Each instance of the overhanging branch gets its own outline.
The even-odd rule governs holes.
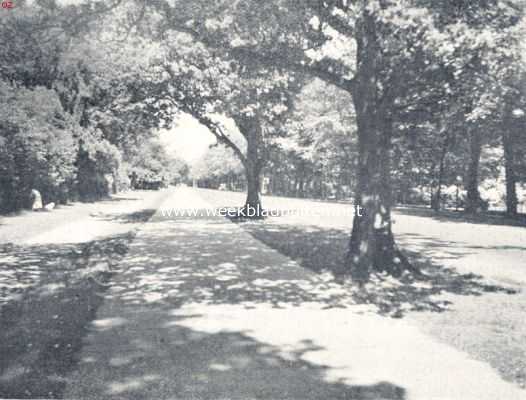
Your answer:
[[[277,50],[266,52],[260,49],[244,46],[232,46],[229,41],[217,34],[208,34],[189,24],[187,20],[179,16],[175,9],[166,3],[163,3],[162,9],[168,22],[164,29],[184,33],[189,35],[209,48],[221,49],[227,53],[233,58],[245,63],[252,63],[256,62],[267,67],[277,67],[311,75],[336,86],[348,92],[352,90],[354,85],[354,78],[345,78],[342,70],[344,67],[334,60],[330,61],[326,59],[319,61],[314,61],[305,55],[299,59],[290,57],[290,54],[297,53],[297,49],[283,47]],[[348,34],[352,33],[350,25],[346,25],[339,17],[333,15],[329,17],[334,24],[338,21],[339,31],[343,32],[345,26],[345,30]]]
[[[230,138],[225,132],[223,128],[219,123],[212,121],[209,117],[201,115],[193,115],[200,123],[208,128],[216,138],[220,142],[231,148],[241,161],[243,165],[246,165],[247,160],[246,157],[241,150]]]

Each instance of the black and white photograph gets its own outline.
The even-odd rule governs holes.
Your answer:
[[[526,0],[0,0],[0,399],[167,400],[526,400]]]

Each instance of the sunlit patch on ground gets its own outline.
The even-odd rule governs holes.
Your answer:
[[[131,218],[134,224],[128,224],[123,230],[123,222],[130,220],[127,216],[129,209],[145,204],[140,198],[127,199],[118,202],[118,207],[110,200],[97,205],[112,215],[111,221],[102,220],[100,214],[92,218],[97,221],[97,230],[83,233],[84,237],[102,235],[102,239],[79,241],[67,234],[74,228],[82,231],[86,211],[94,207],[81,205],[75,215],[75,207],[56,214],[41,214],[37,217],[38,227],[33,231],[32,220],[27,220],[24,215],[19,221],[25,221],[27,233],[25,242],[16,245],[8,243],[0,244],[0,256],[2,263],[0,270],[0,398],[60,398],[67,381],[67,376],[78,362],[85,363],[94,362],[92,357],[78,357],[83,338],[95,317],[111,278],[119,261],[127,251],[130,241],[134,235],[133,229],[139,221],[134,212]],[[93,326],[103,330],[122,322],[117,318],[109,320],[95,320]],[[39,233],[41,224],[38,218],[47,218],[51,234]],[[146,204],[157,203],[163,194],[147,194]],[[69,219],[70,226],[64,226],[61,222],[66,215]],[[150,216],[151,213],[141,213],[142,222]],[[7,226],[7,232],[22,227]],[[116,211],[125,211],[121,215]],[[35,232],[40,234],[31,236]]]
[[[49,397],[198,398],[288,398],[427,399],[439,392],[451,397],[464,390],[477,390],[477,400],[495,398],[496,390],[508,399],[517,398],[516,387],[501,381],[495,370],[507,379],[522,383],[524,355],[520,347],[526,338],[520,315],[524,315],[524,298],[517,275],[507,274],[507,283],[472,272],[461,272],[448,264],[484,249],[459,243],[455,246],[434,236],[416,233],[399,233],[398,238],[424,273],[420,278],[410,274],[397,278],[377,273],[364,288],[336,280],[331,272],[344,257],[349,233],[332,219],[326,227],[319,221],[294,225],[287,218],[235,224],[224,218],[167,220],[154,215],[130,243],[131,236],[120,236],[78,245],[8,247],[2,259],[30,266],[49,257],[49,266],[41,262],[38,276],[27,269],[28,284],[18,302],[12,295],[2,312],[0,323],[11,328],[0,333],[1,350],[6,357],[0,358],[0,397]],[[170,198],[170,205],[206,207],[191,189],[183,189]],[[105,222],[122,224],[126,215]],[[475,310],[484,310],[475,320],[471,314]],[[440,380],[447,376],[452,391]],[[487,351],[490,337],[492,352]]]
[[[435,214],[427,210],[413,210],[405,208],[395,215],[397,239],[413,262],[421,268],[424,275],[418,278],[408,274],[397,279],[384,274],[376,274],[364,289],[345,284],[347,292],[354,294],[355,301],[372,306],[381,314],[396,317],[409,317],[421,329],[444,342],[468,352],[474,358],[488,362],[505,378],[526,388],[526,326],[523,322],[526,309],[526,272],[523,267],[526,256],[526,234],[523,227],[507,226],[504,218],[466,220],[453,213]],[[279,217],[242,224],[243,228],[257,239],[295,260],[303,267],[325,275],[340,266],[347,250],[352,219],[303,218],[299,223],[296,218]],[[200,194],[214,205],[243,202],[243,194],[202,190]],[[304,207],[311,203],[307,200],[282,199],[274,197],[263,202],[274,208],[297,203]],[[334,203],[331,207],[346,207]]]

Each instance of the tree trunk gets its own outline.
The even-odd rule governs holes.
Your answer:
[[[364,208],[363,216],[354,215],[349,252],[347,258],[347,266],[353,279],[363,282],[367,280],[372,271],[385,271],[394,275],[398,275],[409,267],[408,262],[396,247],[392,231],[391,212],[392,199],[391,195],[389,162],[390,144],[390,135],[377,126],[376,119],[365,117],[361,118],[364,125],[362,129],[359,128],[359,158],[358,181],[355,198],[355,204]]]
[[[256,164],[247,159],[247,164],[245,168],[246,172],[247,182],[247,195],[244,207],[247,212],[249,208],[254,209],[257,214],[252,216],[260,216],[262,209],[261,196],[260,192],[261,186],[261,174],[260,170]]]
[[[441,192],[445,167],[445,159],[447,152],[449,144],[448,136],[446,137],[442,145],[439,162],[439,167],[437,181],[437,188],[432,200],[431,206],[434,211],[439,211],[441,208],[441,199],[442,195]]]
[[[303,173],[300,176],[298,184],[298,196],[296,197],[303,198],[305,197],[304,188],[304,182],[305,184]]]
[[[504,128],[506,130],[502,134],[502,146],[504,149],[504,170],[506,181],[506,213],[511,216],[517,216],[517,206],[518,202],[517,195],[517,176],[515,173],[515,163],[513,149],[513,136],[514,132],[510,124],[506,124]]]
[[[350,244],[344,272],[349,272],[353,280],[364,282],[368,280],[372,271],[386,271],[396,276],[409,267],[408,262],[396,247],[392,231],[391,216],[391,202],[390,161],[392,125],[389,102],[384,95],[377,80],[381,62],[381,52],[377,37],[374,17],[365,10],[362,24],[357,25],[358,64],[355,84],[352,93],[357,118],[358,144],[359,149],[357,182],[355,204],[363,207],[363,216],[354,215]]]
[[[480,194],[478,189],[479,177],[479,168],[482,144],[482,139],[480,131],[473,128],[469,130],[469,157],[470,157],[468,166],[466,186],[467,194],[465,211],[468,213],[476,213],[480,207],[481,201]]]
[[[262,218],[261,189],[261,179],[262,161],[259,152],[261,144],[261,128],[256,117],[248,119],[244,118],[238,125],[246,139],[247,143],[247,148],[245,164],[245,168],[247,183],[247,196],[243,209],[245,217],[252,218]]]

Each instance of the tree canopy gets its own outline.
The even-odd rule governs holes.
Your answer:
[[[518,0],[445,1],[415,0],[314,0],[228,1],[136,0],[128,2],[20,2],[19,9],[2,19],[1,33],[10,40],[0,50],[1,104],[12,113],[0,126],[0,153],[3,163],[2,205],[6,211],[23,204],[13,188],[20,184],[23,199],[36,186],[50,199],[92,195],[101,196],[108,192],[108,174],[115,186],[125,185],[128,176],[158,178],[171,170],[184,171],[179,160],[170,160],[156,140],[158,127],[169,127],[178,113],[188,113],[209,129],[223,147],[211,148],[194,173],[202,179],[239,179],[242,165],[247,192],[246,207],[259,205],[262,176],[270,177],[270,192],[287,195],[350,198],[367,212],[353,221],[348,257],[341,271],[363,282],[374,272],[402,273],[415,270],[397,246],[392,230],[391,209],[397,202],[426,201],[436,210],[452,202],[452,192],[467,212],[477,212],[489,206],[483,192],[496,192],[485,181],[504,182],[507,212],[517,214],[517,185],[525,179],[524,149],[525,99],[524,27],[523,4]],[[223,121],[232,120],[244,140],[238,141]]]

